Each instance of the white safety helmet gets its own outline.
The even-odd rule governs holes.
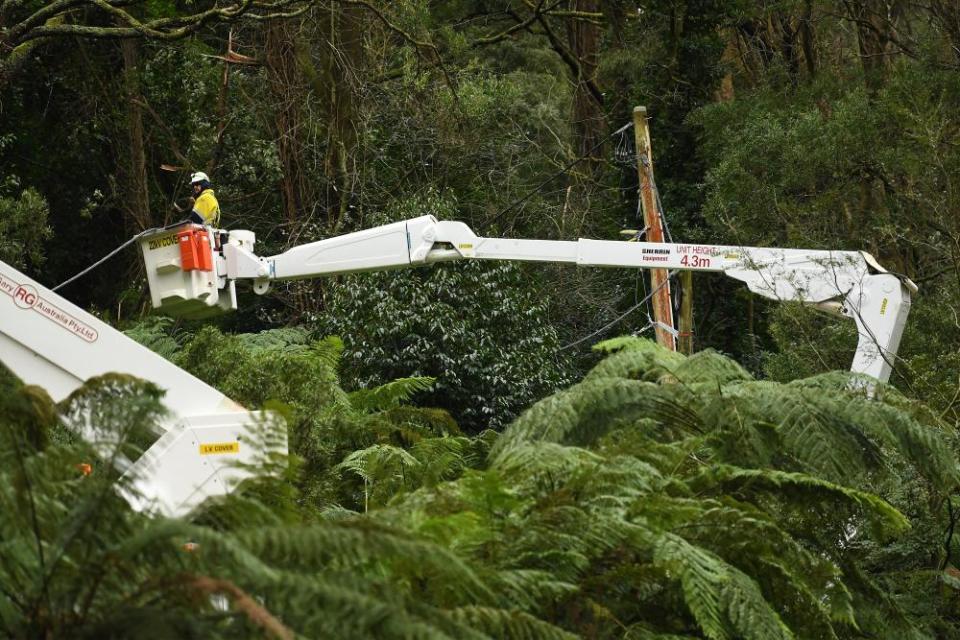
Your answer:
[[[210,182],[209,177],[203,172],[194,172],[191,177],[191,184],[194,184],[202,182]]]

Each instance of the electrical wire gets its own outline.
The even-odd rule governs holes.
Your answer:
[[[661,288],[667,285],[676,274],[676,269],[669,272],[667,278],[647,294],[646,280],[638,272],[638,276],[642,282],[645,294],[644,298],[636,303],[612,321],[592,333],[562,347],[557,351],[564,351],[588,340],[606,331],[643,305],[647,305],[647,312],[648,324],[636,332],[641,333],[657,325],[650,318],[650,312],[649,301]],[[654,180],[648,157],[643,153],[640,159],[647,174],[661,214],[660,218],[667,240],[672,243],[672,238],[665,217],[662,203],[658,189]],[[608,137],[621,136],[616,153],[619,155],[623,137],[622,134],[632,126],[632,121],[614,132]],[[556,177],[556,175],[550,178],[544,183],[518,201],[523,202]],[[636,215],[639,223],[641,217],[641,200],[638,196]],[[516,204],[515,202],[496,215],[490,222],[493,222]],[[585,157],[584,156],[576,160],[561,172],[562,173]],[[600,146],[598,143],[587,155]]]
[[[184,224],[191,221],[185,219],[162,227],[156,227],[144,230],[135,235],[116,248],[99,260],[73,276],[57,285],[50,290],[54,292],[80,278],[96,268],[142,237],[150,233],[167,230]]]
[[[651,170],[650,175],[650,180],[653,191],[657,201],[658,208],[661,214],[660,219],[668,243],[673,243],[672,235],[667,222],[665,211],[663,206],[658,188],[655,182]]]
[[[666,280],[665,280],[641,300],[610,322],[599,329],[581,338],[558,349],[558,351],[564,351],[582,343],[608,330],[645,303],[663,287],[676,272],[676,270],[672,270]],[[636,333],[641,333],[654,326],[655,323],[648,321],[648,324]]]
[[[487,229],[504,215],[519,205],[524,203],[555,179],[565,174],[573,167],[591,156],[593,152],[597,150],[606,143],[608,139],[621,134],[634,125],[630,122],[602,139],[593,147],[584,154],[576,158],[557,172],[550,176],[525,195],[509,204],[496,214],[489,220],[480,225],[477,229],[478,234]]]

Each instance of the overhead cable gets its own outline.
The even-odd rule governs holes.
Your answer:
[[[608,330],[645,303],[663,287],[676,272],[676,270],[672,270],[664,281],[654,289],[641,300],[610,322],[593,332],[581,338],[558,349],[558,351],[564,351],[582,343]],[[645,331],[657,324],[653,322],[649,322],[646,326],[639,330],[638,333]]]
[[[501,210],[490,219],[482,224],[477,229],[477,233],[482,232],[496,222],[504,215],[519,205],[524,203],[557,178],[565,174],[573,167],[591,156],[592,154],[606,143],[608,139],[621,134],[634,125],[630,122],[602,139],[584,154],[579,156],[539,184],[525,195],[521,197],[509,204]]]
[[[144,230],[135,235],[117,247],[105,256],[70,278],[62,282],[51,289],[54,292],[78,279],[91,271],[110,259],[128,246],[146,235],[154,232],[167,230],[186,223],[190,221],[185,219],[162,227],[156,227]]]

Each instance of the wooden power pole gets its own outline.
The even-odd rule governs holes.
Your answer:
[[[633,112],[633,118],[641,201],[644,218],[646,242],[664,242],[664,231],[661,212],[654,192],[653,169],[650,136],[646,108],[638,105]],[[676,351],[676,339],[671,331],[674,327],[670,290],[669,273],[667,269],[650,269],[650,279],[653,293],[651,299],[654,317],[657,343],[672,351]]]

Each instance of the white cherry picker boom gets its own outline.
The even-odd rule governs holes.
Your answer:
[[[591,240],[559,241],[478,237],[466,224],[423,216],[299,246],[274,256],[260,257],[255,252],[255,234],[245,230],[226,231],[188,224],[144,234],[139,240],[154,308],[171,316],[198,319],[237,309],[236,281],[250,280],[255,292],[264,294],[273,282],[416,266],[459,260],[502,260],[575,264],[579,266],[643,268],[720,272],[745,283],[751,291],[768,299],[806,303],[855,322],[859,336],[851,371],[888,381],[916,287],[908,278],[888,273],[866,252],[812,250]],[[109,372],[127,373],[153,382],[166,391],[164,402],[170,413],[161,436],[139,460],[131,461],[127,471],[136,494],[127,496],[135,508],[156,510],[169,515],[183,515],[208,497],[223,494],[246,476],[258,453],[245,441],[258,416],[5,263],[0,262],[0,360],[24,381],[47,388],[54,400],[62,400],[89,378]]]
[[[256,293],[266,293],[272,282],[304,279],[330,275],[385,270],[458,260],[500,260],[575,264],[587,267],[618,267],[719,272],[745,283],[751,291],[768,299],[805,303],[856,322],[859,338],[851,371],[888,381],[910,307],[910,295],[918,290],[912,280],[886,272],[869,253],[858,251],[835,251],[593,240],[561,241],[478,237],[465,223],[423,216],[298,246],[280,254],[264,258],[254,253],[255,235],[248,231],[219,232],[197,227],[174,233],[164,231],[140,240],[154,307],[159,311],[188,318],[204,317],[236,308],[235,281],[250,280]],[[203,259],[204,269],[195,267]]]

